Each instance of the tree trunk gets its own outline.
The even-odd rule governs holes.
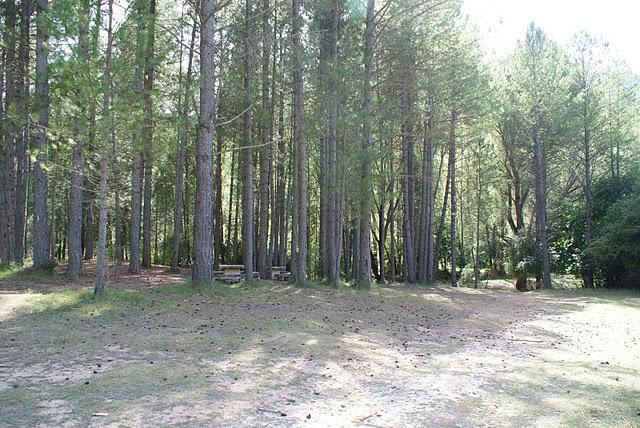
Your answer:
[[[433,126],[433,104],[431,95],[430,93],[428,101],[430,109],[427,125],[428,138],[427,143],[427,161],[426,165],[427,171],[427,177],[429,181],[427,188],[427,238],[426,261],[426,270],[427,282],[432,285],[435,279],[434,274],[434,215],[435,207],[434,201],[435,197],[434,188],[434,157],[433,140],[431,134]]]
[[[20,41],[18,67],[18,76],[16,96],[17,100],[16,112],[19,116],[19,127],[16,134],[16,164],[15,235],[15,260],[19,265],[23,264],[25,253],[25,242],[27,211],[27,195],[29,168],[28,144],[30,131],[29,116],[29,84],[30,34],[31,0],[21,0]]]
[[[48,12],[48,0],[37,0],[36,59],[36,103],[38,114],[38,127],[34,140],[34,148],[37,154],[34,169],[33,191],[34,203],[33,238],[33,263],[36,267],[50,261],[49,227],[48,222],[48,203],[47,199],[48,187],[48,175],[46,169],[42,167],[47,163],[48,141],[47,131],[49,123],[49,95],[48,72],[48,26],[45,20]]]
[[[476,231],[475,254],[474,283],[474,288],[478,288],[480,273],[480,221],[482,189],[481,164],[481,140],[478,140],[477,155],[477,181],[476,186],[477,190],[476,221]]]
[[[5,148],[3,171],[4,176],[3,225],[3,261],[17,261],[15,228],[16,208],[16,194],[15,190],[16,182],[16,145],[18,126],[14,117],[10,114],[17,101],[17,89],[18,81],[16,58],[16,34],[17,8],[14,0],[7,0],[5,4],[5,23],[4,42],[6,46],[5,61],[5,103],[7,112],[4,126],[5,130],[4,143]]]
[[[307,275],[306,261],[307,255],[307,227],[308,193],[307,160],[307,149],[304,137],[304,106],[302,72],[302,56],[303,52],[302,37],[302,18],[300,8],[300,0],[292,0],[292,51],[293,109],[293,152],[294,174],[293,188],[292,251],[292,280],[299,283],[306,281]]]
[[[451,262],[451,283],[452,287],[457,287],[457,244],[456,240],[457,236],[456,232],[457,202],[456,173],[456,130],[457,114],[455,110],[451,112],[451,113],[450,131],[449,140],[450,145],[449,150],[450,183],[451,201],[451,222],[450,226],[451,236],[450,240]]]
[[[359,247],[357,251],[358,257],[356,279],[361,285],[368,285],[371,281],[371,237],[372,195],[370,151],[373,144],[372,135],[373,91],[371,85],[373,78],[373,57],[375,22],[375,0],[367,0],[364,49],[364,67],[365,71],[364,86],[364,111],[365,115],[362,161],[361,169],[362,193],[362,205],[360,211],[359,228]]]
[[[156,0],[149,0],[147,16],[148,21],[147,40],[145,56],[144,96],[145,102],[145,116],[144,137],[145,141],[144,158],[144,195],[143,218],[143,245],[142,266],[147,267],[151,267],[151,225],[152,219],[151,206],[151,202],[153,182],[153,133],[154,129],[153,114],[153,92],[155,69],[154,63],[156,7]]]
[[[443,203],[441,210],[437,233],[435,241],[433,262],[434,276],[437,272],[437,266],[440,256],[440,252],[442,244],[442,240],[444,237],[444,227],[446,216],[450,188],[451,178],[451,158],[449,155],[448,163],[446,180],[445,181],[445,185]],[[443,159],[441,162],[441,167],[442,165]]]
[[[536,234],[539,252],[543,267],[542,287],[551,288],[550,265],[548,246],[547,229],[547,197],[546,174],[546,155],[540,131],[539,125],[535,124],[533,130],[534,154],[534,163],[536,195],[536,201],[535,205],[536,213]]]
[[[192,26],[191,37],[189,47],[188,62],[184,90],[181,99],[182,103],[181,108],[180,135],[180,140],[177,154],[176,169],[176,179],[174,203],[174,219],[173,242],[171,269],[174,273],[179,271],[180,251],[180,246],[182,234],[182,220],[184,184],[184,174],[185,154],[189,136],[188,131],[189,100],[192,81],[192,72],[195,41],[197,29],[197,21],[195,17]],[[180,74],[180,80],[182,80],[182,74]]]
[[[402,126],[402,152],[403,174],[402,183],[403,199],[403,268],[404,280],[411,283],[416,281],[416,268],[414,246],[415,191],[414,188],[414,132],[412,118],[411,119],[413,98],[412,91],[412,80],[408,78],[403,89],[402,104],[404,119]]]
[[[221,132],[216,132],[216,139],[215,168],[214,177],[215,194],[214,209],[214,269],[218,268],[221,261],[221,255],[223,239],[223,231],[222,188],[222,160],[223,140]]]
[[[138,122],[136,127],[132,150],[131,207],[130,238],[129,272],[135,274],[140,274],[140,233],[142,201],[142,172],[143,153],[142,149],[144,134],[142,124]],[[135,11],[137,22],[136,49],[136,77],[135,86],[136,100],[139,106],[142,103],[144,88],[144,65],[145,47],[144,39],[146,24],[145,15],[143,5],[138,2],[136,11]]]
[[[196,183],[193,257],[194,261],[192,275],[193,281],[211,281],[213,277],[213,238],[212,221],[213,203],[212,199],[213,185],[212,181],[213,171],[213,141],[215,133],[216,96],[215,91],[214,66],[215,38],[215,2],[211,0],[201,0],[200,11],[200,72],[201,76],[200,107],[196,153]]]
[[[84,167],[83,141],[86,136],[88,119],[85,106],[85,100],[81,98],[81,92],[80,87],[77,91],[79,112],[74,119],[75,123],[76,140],[73,148],[72,161],[71,184],[69,195],[68,234],[67,248],[68,252],[67,274],[73,278],[77,278],[82,272],[82,224],[83,202]],[[87,37],[89,24],[88,19],[91,5],[88,1],[85,5],[87,9],[79,32],[80,62],[83,74],[88,73],[89,55],[89,49]]]
[[[105,82],[105,91],[103,99],[103,126],[104,142],[102,146],[100,182],[100,206],[98,238],[97,268],[94,293],[101,293],[104,289],[106,277],[107,259],[106,249],[107,237],[108,215],[108,202],[109,150],[112,143],[109,141],[113,134],[111,129],[112,121],[113,84],[111,80],[113,35],[112,32],[113,10],[113,4],[114,0],[108,0],[108,14],[107,43],[104,78]]]
[[[243,261],[245,272],[245,279],[250,281],[253,277],[254,245],[254,235],[253,231],[254,215],[253,163],[252,116],[252,65],[253,59],[252,48],[252,34],[250,21],[251,17],[251,0],[245,0],[244,39],[244,101],[245,111],[243,116],[244,124],[243,175],[242,227]]]
[[[585,110],[584,117],[584,132],[583,136],[585,171],[585,181],[584,185],[585,199],[585,248],[590,247],[593,237],[593,206],[592,183],[592,170],[590,148],[590,131],[587,112]],[[584,273],[584,288],[592,288],[594,285],[594,273],[591,261],[587,259],[585,264]]]
[[[261,278],[269,278],[271,273],[268,247],[269,209],[269,200],[271,161],[272,143],[271,145],[272,121],[272,116],[270,112],[269,91],[269,68],[271,57],[270,51],[271,45],[271,33],[269,23],[269,0],[263,0],[262,5],[262,103],[261,126],[261,139],[262,146],[260,149],[260,180],[259,184],[260,190],[259,233],[258,237],[257,264],[257,270],[260,272]]]

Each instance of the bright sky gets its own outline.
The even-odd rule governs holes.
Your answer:
[[[501,57],[509,53],[514,47],[517,40],[523,38],[528,24],[533,21],[540,26],[553,40],[565,45],[576,31],[584,30],[609,42],[610,48],[629,64],[634,72],[640,74],[640,0],[464,0],[463,11],[468,14],[478,27],[485,47],[489,54]]]

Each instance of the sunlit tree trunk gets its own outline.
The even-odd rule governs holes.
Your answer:
[[[201,77],[200,100],[200,108],[196,152],[196,181],[194,235],[192,280],[197,281],[211,281],[213,277],[213,236],[212,223],[213,203],[212,199],[213,189],[213,142],[215,131],[215,122],[216,106],[214,68],[215,36],[215,2],[211,0],[201,0],[200,9],[200,71]]]

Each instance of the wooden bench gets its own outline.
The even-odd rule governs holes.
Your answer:
[[[287,281],[291,275],[291,273],[287,271],[287,270],[286,266],[272,266],[271,268],[272,276],[271,274],[273,280],[280,281]]]

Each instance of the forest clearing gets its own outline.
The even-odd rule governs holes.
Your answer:
[[[439,427],[640,427],[640,49],[640,1],[619,0],[365,0],[0,0],[0,427],[318,426]]]
[[[519,294],[507,281],[490,280],[486,289],[389,285],[370,290],[338,289],[323,286],[297,287],[284,283],[266,282],[195,288],[184,283],[185,277],[154,268],[138,277],[112,274],[113,289],[96,302],[89,281],[74,284],[71,292],[63,277],[41,285],[31,293],[29,278],[0,280],[0,343],[4,343],[0,363],[0,426],[460,426],[631,427],[640,425],[640,328],[640,294],[624,291],[567,289]]]

